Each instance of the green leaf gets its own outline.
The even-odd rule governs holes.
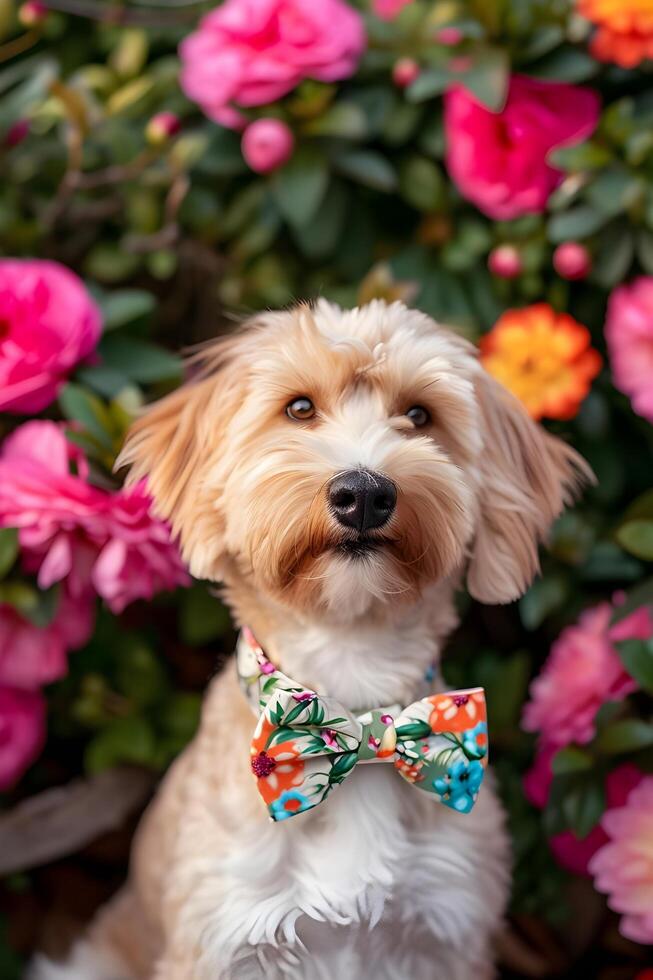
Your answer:
[[[585,771],[593,767],[594,761],[591,754],[575,745],[571,745],[557,752],[553,758],[552,763],[553,774],[558,776]]]
[[[18,537],[18,531],[13,528],[8,527],[0,529],[0,578],[4,578],[15,562],[19,550]]]
[[[506,99],[509,77],[509,62],[507,52],[501,48],[488,48],[475,58],[473,66],[464,72],[454,74],[454,79],[464,85],[476,98],[480,102],[492,111],[497,112],[503,108]]]
[[[642,180],[623,167],[615,166],[605,170],[598,175],[587,188],[584,196],[592,208],[610,217],[620,215],[627,209],[639,201],[642,196],[643,190]]]
[[[534,64],[529,66],[527,70],[527,75],[540,79],[574,83],[586,80],[594,76],[600,70],[597,62],[581,49],[569,46],[565,46],[557,49]]]
[[[127,325],[150,314],[155,307],[156,303],[155,297],[150,293],[144,290],[134,289],[126,289],[104,294],[100,301],[100,305],[103,316],[103,328],[105,332]]]
[[[605,809],[605,792],[603,783],[594,777],[585,781],[573,784],[564,797],[562,803],[562,811],[569,828],[578,838],[582,839],[586,837],[599,821]]]
[[[444,93],[451,83],[452,75],[449,69],[443,66],[423,70],[412,84],[406,91],[406,96],[409,101],[417,103],[421,102]]]
[[[653,725],[639,719],[632,718],[614,722],[602,730],[597,737],[594,744],[597,751],[607,755],[618,755],[623,753],[634,752],[653,745]]]
[[[206,586],[201,584],[197,584],[181,593],[179,612],[179,630],[182,640],[189,645],[197,646],[206,644],[225,634],[230,626],[230,619],[228,611],[218,598],[211,594]]]
[[[567,579],[561,575],[547,575],[536,580],[519,602],[519,612],[523,626],[530,631],[537,629],[550,613],[560,608],[568,597],[569,587]]]
[[[599,169],[610,163],[613,157],[611,151],[606,147],[591,141],[587,141],[573,146],[561,147],[554,150],[549,154],[547,159],[551,164],[568,172],[580,172]]]
[[[294,236],[304,254],[311,258],[323,258],[331,254],[336,247],[343,231],[347,220],[350,195],[347,189],[340,180],[332,180],[326,194],[311,222],[300,228],[294,229]]]
[[[348,102],[343,100],[334,104],[322,115],[306,124],[304,131],[311,135],[337,137],[342,139],[363,140],[368,134],[368,127],[365,115],[361,107],[353,102]]]
[[[645,641],[633,639],[621,642],[616,646],[621,660],[628,674],[638,683],[639,687],[648,693],[653,695],[653,644],[651,640]]]
[[[335,158],[334,163],[339,172],[357,182],[382,192],[391,192],[397,187],[397,177],[394,169],[386,157],[375,151],[367,150],[356,150],[341,154]]]
[[[607,289],[611,288],[626,277],[632,263],[634,254],[634,244],[633,231],[628,223],[619,221],[604,229],[599,242],[599,247],[594,260],[592,271],[592,281]]]
[[[653,561],[653,520],[637,519],[625,523],[616,531],[616,539],[623,548],[640,559]]]
[[[58,400],[63,415],[69,420],[79,422],[104,448],[111,450],[113,445],[112,434],[112,422],[107,408],[97,397],[83,387],[73,383],[68,383],[60,392]]]
[[[565,212],[553,215],[548,222],[547,230],[550,241],[557,244],[568,240],[583,239],[599,230],[608,220],[606,215],[586,205],[579,205]]]
[[[397,728],[397,737],[403,740],[407,739],[411,740],[425,737],[431,734],[431,730],[430,726],[427,722],[419,721],[403,724]]]
[[[156,745],[153,731],[149,723],[142,717],[118,718],[111,722],[97,734],[87,746],[84,757],[85,768],[89,773],[93,774],[123,763],[139,764],[150,767],[154,765],[156,754]]]
[[[444,191],[444,179],[438,166],[426,157],[413,155],[401,166],[399,184],[400,190],[405,200],[419,210],[426,211],[435,210],[442,202]]]
[[[105,365],[94,365],[78,369],[76,373],[77,380],[92,389],[104,398],[113,399],[130,383],[129,378],[121,372]]]
[[[641,229],[637,232],[636,243],[636,252],[638,260],[644,272],[649,275],[653,275],[653,234],[649,231],[645,229]]]
[[[339,755],[332,761],[329,773],[329,783],[335,783],[340,782],[344,777],[356,764],[358,757],[358,753],[352,751],[343,753]]]
[[[181,378],[182,362],[179,357],[153,343],[133,337],[120,334],[111,334],[103,338],[99,347],[99,352],[104,365],[123,374],[131,381],[138,383],[151,383],[163,380]]]
[[[289,162],[277,172],[272,181],[271,188],[276,202],[282,214],[291,225],[301,227],[312,219],[326,192],[329,180],[329,174],[326,158],[316,148],[307,146],[297,151]]]

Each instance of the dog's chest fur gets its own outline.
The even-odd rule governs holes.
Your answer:
[[[384,977],[411,980],[431,979],[433,950],[467,963],[483,957],[476,935],[485,937],[504,904],[505,880],[505,845],[500,813],[491,789],[485,787],[474,813],[461,817],[403,782],[389,765],[359,766],[318,810],[275,824],[266,822],[257,810],[244,820],[233,814],[235,831],[227,856],[202,855],[184,913],[202,950],[198,978],[233,980],[329,977]],[[438,655],[432,614],[423,611],[402,623],[401,632],[371,627],[358,631],[289,626],[273,639],[283,654],[282,666],[286,673],[333,695],[351,709],[409,701],[427,692],[420,687],[426,670]],[[453,961],[446,976],[457,976]]]

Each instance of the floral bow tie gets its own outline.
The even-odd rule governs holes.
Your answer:
[[[262,710],[251,744],[251,767],[272,821],[280,821],[317,806],[344,780],[357,763],[392,762],[400,774],[414,786],[431,793],[443,804],[462,813],[469,812],[475,803],[487,763],[487,728],[485,698],[482,688],[430,695],[404,708],[377,709],[355,716],[334,699],[303,688],[274,667],[247,627],[240,634],[237,651],[238,671],[243,690],[255,711]]]

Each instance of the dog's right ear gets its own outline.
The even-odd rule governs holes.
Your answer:
[[[126,486],[145,478],[157,513],[171,523],[173,534],[179,538],[183,556],[195,578],[219,579],[224,549],[223,519],[220,513],[219,492],[207,486],[206,477],[224,441],[225,432],[242,399],[244,387],[243,373],[237,362],[243,338],[236,336],[217,340],[201,357],[203,368],[196,379],[188,382],[147,409],[132,425],[116,462],[116,468],[129,467]]]

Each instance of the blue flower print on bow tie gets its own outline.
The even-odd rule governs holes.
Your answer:
[[[474,804],[484,776],[484,769],[480,761],[459,760],[448,767],[444,776],[433,780],[433,787],[440,796],[440,801],[447,806],[461,813],[466,813],[470,811]]]

